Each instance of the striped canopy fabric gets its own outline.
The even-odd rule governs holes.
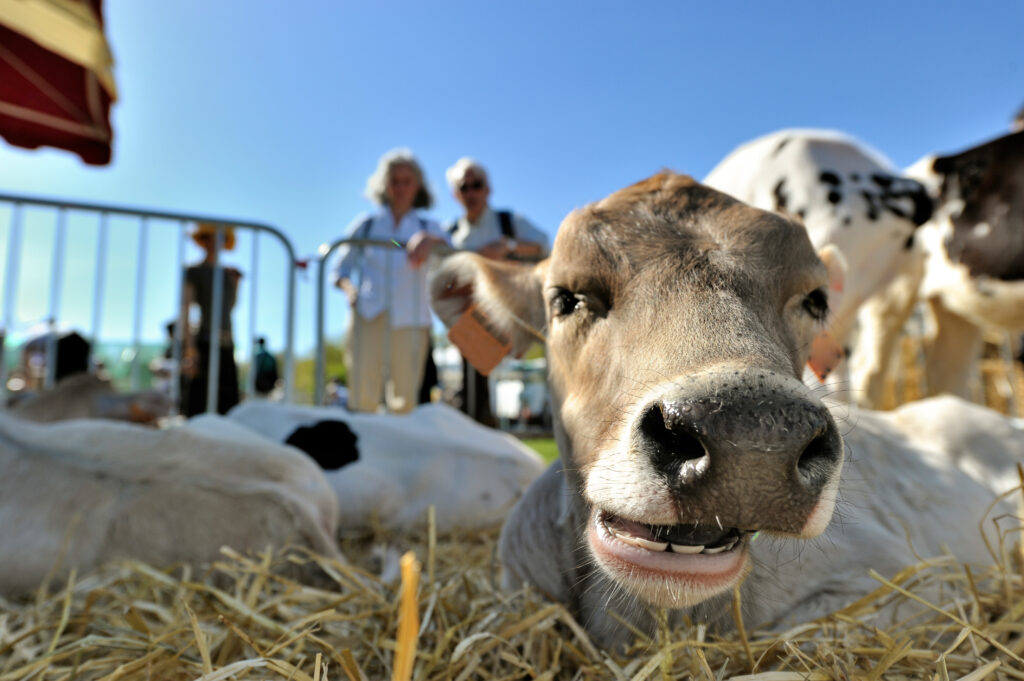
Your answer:
[[[118,98],[112,71],[113,60],[103,29],[101,0],[0,0],[0,135],[10,144],[31,149],[48,145],[76,153],[88,164],[105,165],[110,162],[113,132],[109,122],[110,105]]]

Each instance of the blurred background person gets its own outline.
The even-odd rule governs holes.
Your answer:
[[[487,258],[498,260],[540,260],[548,254],[548,240],[546,235],[522,216],[507,210],[494,211],[489,204],[491,189],[488,173],[480,163],[469,157],[462,157],[446,171],[446,178],[455,198],[466,211],[448,226],[447,230],[453,247],[473,251]],[[488,378],[479,373],[463,358],[463,384],[455,398],[456,406],[482,424],[493,427],[497,424],[491,408]]]
[[[174,348],[176,330],[178,320],[176,319],[165,324],[166,340],[167,344],[163,352],[158,357],[154,357],[149,363],[148,367],[153,377],[152,387],[168,396],[172,396],[172,388],[175,371]]]
[[[221,266],[222,298],[220,320],[213,320],[213,287],[215,267],[218,261],[217,226],[210,223],[198,223],[191,235],[192,239],[205,253],[203,260],[186,268],[181,315],[179,321],[185,331],[181,373],[183,379],[181,413],[188,416],[205,412],[207,407],[207,389],[211,353],[217,351],[219,358],[217,412],[223,414],[239,403],[238,371],[235,363],[231,316],[236,301],[241,272],[232,266]],[[223,226],[221,248],[226,251],[234,250],[235,242],[234,228]],[[195,332],[190,331],[189,319],[193,304],[199,308],[199,326]]]
[[[345,293],[352,307],[348,346],[348,405],[352,411],[375,412],[383,399],[389,410],[396,413],[409,412],[416,406],[428,350],[431,319],[425,263],[434,244],[448,244],[448,239],[438,224],[419,215],[416,210],[430,208],[433,202],[420,164],[409,149],[393,149],[382,156],[375,171],[367,181],[365,196],[381,208],[376,212],[356,218],[346,231],[346,238],[402,243],[405,248],[343,246],[339,248],[340,258],[335,274],[335,285]]]
[[[265,337],[258,337],[257,346],[254,358],[254,390],[260,397],[265,397],[275,389],[279,376],[277,359],[266,349],[266,341]]]

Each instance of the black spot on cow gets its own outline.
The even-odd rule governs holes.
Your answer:
[[[902,207],[896,205],[892,205],[886,204],[886,207],[890,212],[898,217],[906,219],[907,218],[907,214]]]
[[[781,178],[776,184],[773,189],[773,194],[775,202],[775,211],[785,212],[788,198],[785,192],[785,178]]]
[[[891,175],[880,173],[875,173],[870,176],[872,181],[881,188],[887,188],[891,186],[894,179]]]
[[[921,226],[930,220],[934,211],[934,203],[932,199],[928,194],[924,186],[915,181],[906,181],[914,186],[906,191],[905,195],[909,197],[913,202],[914,208],[911,218],[916,226]]]
[[[791,139],[790,137],[786,137],[781,140],[773,151],[772,156],[777,155],[786,145]]]
[[[911,233],[906,239],[903,245],[903,250],[909,250],[913,247],[914,243],[914,233]]]
[[[314,459],[323,470],[337,470],[360,459],[357,444],[358,437],[342,420],[328,420],[318,422],[309,426],[301,426],[291,433],[284,443],[297,447]]]
[[[871,191],[863,190],[860,195],[867,204],[867,219],[872,222],[879,219],[880,206],[879,203],[879,195],[875,194]]]
[[[922,184],[912,179],[881,173],[877,173],[870,175],[872,180],[878,188],[877,193],[877,206],[889,212],[898,217],[911,220],[915,227],[924,224],[931,218],[934,208],[932,200]]]
[[[842,194],[834,189],[829,191],[827,197],[829,202],[833,204],[839,203],[842,199]]]
[[[819,177],[822,182],[825,182],[834,186],[838,186],[841,184],[841,180],[838,175],[834,172],[830,171],[823,171]]]
[[[849,175],[849,179],[853,182],[858,182],[860,181],[860,177],[859,173],[852,173]]]
[[[802,221],[806,216],[806,209],[799,209],[796,213],[797,217],[801,219]]]
[[[849,216],[847,216],[843,218],[842,222],[843,226],[850,226],[852,222],[852,218]]]

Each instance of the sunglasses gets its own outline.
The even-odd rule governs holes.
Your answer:
[[[464,192],[472,190],[482,190],[487,185],[483,182],[478,180],[471,182],[466,182],[459,185],[459,191]]]

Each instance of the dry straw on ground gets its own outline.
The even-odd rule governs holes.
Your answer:
[[[1014,417],[1024,418],[1024,364],[1014,360],[1008,332],[987,329],[982,355],[978,362],[977,373],[969,386],[971,399],[1001,413]],[[887,377],[883,390],[881,409],[890,409],[926,397],[928,391],[925,367],[926,346],[920,328],[920,322],[908,323],[897,350],[896,367]]]
[[[971,572],[951,559],[937,559],[910,566],[897,575],[876,575],[878,590],[829,617],[778,633],[744,630],[722,637],[697,624],[639,640],[623,655],[598,650],[566,610],[531,593],[504,593],[496,590],[493,557],[497,531],[437,538],[433,532],[377,538],[344,543],[351,566],[292,550],[247,557],[226,549],[222,560],[201,573],[124,562],[39,593],[32,602],[0,603],[0,679],[66,680],[289,679],[296,681],[428,680],[609,679],[620,681],[739,678],[763,681],[810,679],[1003,679],[1024,679],[1024,583],[1021,576],[1020,523],[1003,521],[1003,546],[992,548],[1003,558],[985,573]],[[941,594],[919,614],[884,630],[864,623],[872,613],[899,600],[917,606],[923,593]],[[299,565],[318,565],[327,577],[315,587],[287,577]],[[404,552],[400,572],[395,569],[396,558]],[[402,578],[382,579],[381,570]]]

